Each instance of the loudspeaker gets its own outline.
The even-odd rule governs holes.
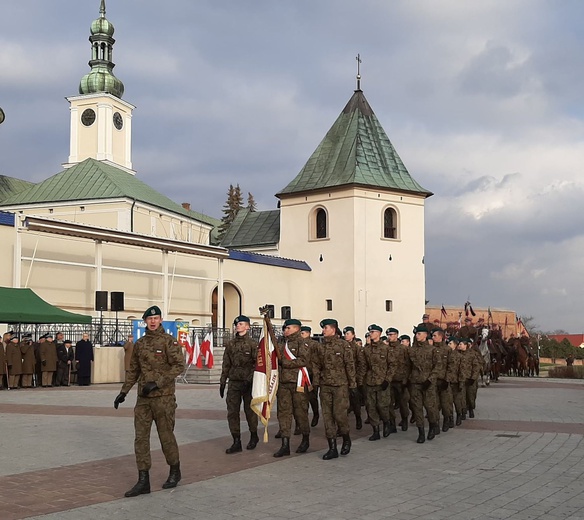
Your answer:
[[[100,311],[106,311],[108,310],[107,305],[108,295],[108,291],[96,291],[95,294],[95,310]]]
[[[111,292],[111,311],[124,311],[124,292]]]

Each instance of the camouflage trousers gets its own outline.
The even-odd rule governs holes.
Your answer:
[[[367,397],[366,404],[366,408],[369,418],[371,426],[378,427],[381,421],[385,422],[389,421],[390,415],[390,411],[389,411],[391,400],[390,389],[382,390],[381,385],[370,386],[368,384],[366,393]]]
[[[353,412],[355,415],[355,417],[361,417],[361,409],[362,405],[366,402],[363,398],[360,391],[354,393],[353,396],[349,396],[349,412]]]
[[[298,392],[296,383],[280,383],[277,392],[277,416],[282,437],[290,438],[291,432],[292,417],[294,417],[296,425],[304,436],[310,433],[310,429],[308,417],[308,393],[304,392]]]
[[[440,407],[443,417],[447,418],[453,415],[453,396],[450,383],[447,383],[446,389],[437,389]]]
[[[435,384],[433,384],[426,390],[423,389],[422,384],[416,384],[412,383],[409,388],[410,392],[410,403],[417,427],[424,427],[424,407],[426,410],[429,423],[437,424],[439,420],[439,415],[437,397]]]
[[[252,398],[251,391],[251,382],[230,380],[228,384],[226,399],[227,409],[227,416],[229,428],[232,435],[240,435],[241,431],[240,424],[240,409],[241,403],[243,400],[244,411],[248,426],[250,432],[257,432],[258,424],[258,415],[252,410],[250,406]]]
[[[144,470],[148,471],[151,467],[150,437],[152,422],[155,422],[160,442],[167,464],[174,465],[179,464],[179,451],[174,433],[176,404],[176,400],[174,395],[148,398],[139,396],[134,409],[135,440],[134,445],[137,466],[139,471]]]
[[[473,384],[469,386],[465,386],[466,394],[466,408],[470,410],[470,409],[474,410],[476,407],[476,399],[478,388],[478,379]]]
[[[327,386],[320,387],[320,396],[322,412],[324,418],[325,434],[327,438],[336,438],[337,427],[341,434],[349,434],[348,410],[349,406],[349,393],[348,386],[344,385],[339,387]]]
[[[312,410],[313,415],[319,414],[318,388],[314,387],[312,391],[309,392],[309,399],[310,407]]]
[[[454,405],[457,415],[461,415],[465,406],[465,394],[464,383],[459,382],[451,383],[451,389],[453,397],[453,401]]]
[[[391,394],[390,415],[390,419],[395,420],[395,405],[398,404],[402,421],[405,420],[407,421],[409,416],[409,408],[410,396],[408,387],[399,382],[390,384]]]

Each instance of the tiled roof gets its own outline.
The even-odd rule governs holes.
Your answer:
[[[245,251],[229,250],[229,259],[279,267],[297,269],[307,271],[311,271],[310,266],[304,261],[285,258]]]
[[[0,175],[0,202],[1,202],[15,194],[21,192],[34,185],[34,183],[23,180],[11,177]]]
[[[274,246],[278,244],[280,233],[280,210],[258,211],[252,212],[246,209],[241,209],[226,233],[221,243],[221,247],[232,248],[252,247],[265,246]]]
[[[98,200],[120,198],[133,199],[168,211],[195,219],[214,226],[218,224],[218,220],[184,208],[167,197],[149,186],[131,174],[112,165],[89,158],[37,184],[32,185],[27,189],[13,194],[0,202],[0,206],[10,206],[54,202],[60,202],[82,200]]]
[[[394,148],[362,92],[357,89],[333,125],[301,171],[277,196],[349,185],[353,185],[387,189],[429,196],[433,194],[421,186],[410,175]]]

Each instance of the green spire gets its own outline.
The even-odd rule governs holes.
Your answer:
[[[91,70],[88,74],[83,77],[80,83],[79,90],[79,94],[108,93],[121,98],[124,92],[124,85],[113,73],[113,69],[116,65],[112,62],[113,48],[115,41],[113,37],[114,31],[114,26],[106,18],[106,7],[105,0],[101,0],[100,9],[100,17],[93,22],[90,29],[91,35],[89,38],[92,48],[92,58],[89,62]]]

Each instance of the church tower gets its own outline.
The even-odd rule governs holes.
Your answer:
[[[359,74],[357,89],[335,122],[299,174],[276,195],[280,200],[281,213],[279,254],[284,257],[305,259],[311,267],[318,282],[311,288],[314,319],[328,317],[339,319],[339,326],[352,325],[362,334],[370,323],[401,328],[400,332],[411,334],[411,326],[419,322],[425,308],[424,231],[424,201],[433,194],[420,186],[409,174],[361,90]]]
[[[113,64],[114,25],[106,19],[106,9],[105,0],[101,0],[100,15],[91,25],[89,40],[91,44],[91,58],[89,64],[92,70],[81,79],[78,96],[68,97],[71,115],[70,130],[70,152],[68,162],[63,165],[66,169],[88,158],[92,158],[112,164],[131,173],[135,173],[132,168],[131,145],[131,128],[132,111],[135,107],[122,99],[124,84],[113,74],[114,62]]]

